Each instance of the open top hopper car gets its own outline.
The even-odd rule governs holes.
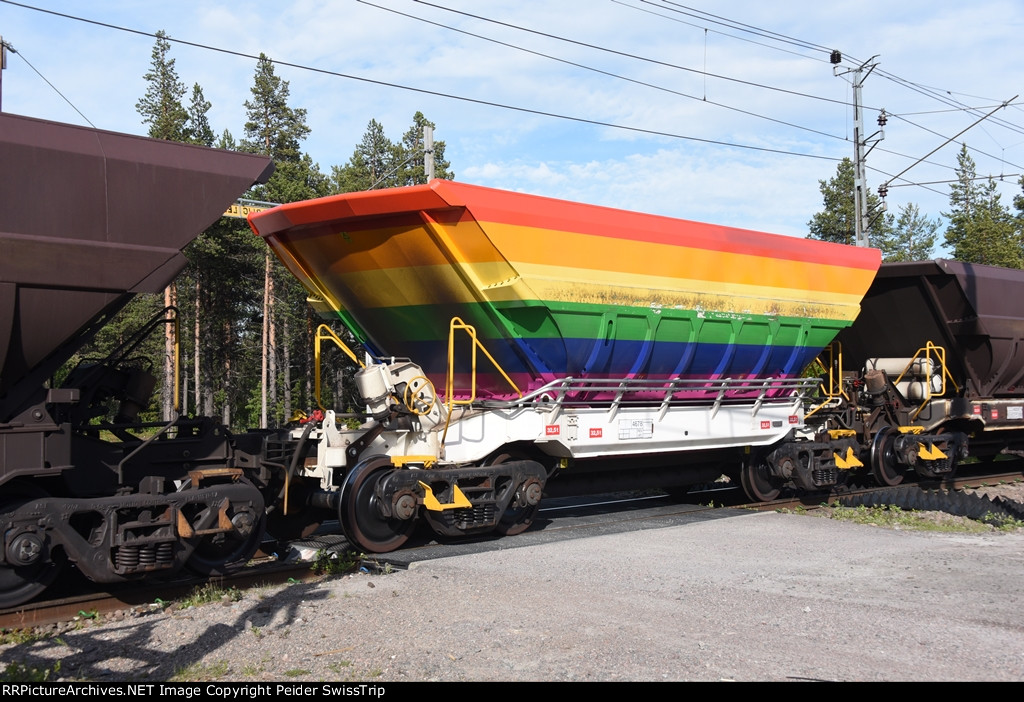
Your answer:
[[[866,295],[856,322],[838,336],[834,358],[841,360],[849,395],[859,398],[860,413],[822,411],[832,425],[858,429],[866,446],[865,457],[879,483],[900,483],[909,468],[928,478],[951,476],[958,456],[970,455],[988,462],[1001,453],[1024,455],[1024,310],[1019,302],[1024,291],[1024,271],[948,260],[884,264]]]
[[[710,480],[741,465],[744,482],[757,481],[765,467],[749,455],[780,443],[803,429],[804,395],[818,382],[799,377],[802,369],[858,315],[860,301],[879,265],[879,252],[435,180],[426,185],[349,194],[284,205],[250,216],[250,224],[311,293],[311,302],[329,319],[342,322],[371,355],[354,380],[373,420],[356,430],[340,430],[331,411],[314,437],[319,451],[301,472],[305,479],[342,485],[337,500],[341,522],[350,539],[367,550],[385,551],[403,544],[419,512],[439,534],[456,534],[493,529],[512,534],[530,525],[542,493],[596,491],[621,486],[670,486]],[[836,478],[819,469],[818,486]]]
[[[159,429],[151,440],[137,438],[139,408],[147,406],[156,378],[132,358],[130,341],[106,361],[78,365],[60,388],[50,386],[50,377],[138,292],[160,292],[186,264],[181,250],[253,184],[266,179],[273,167],[268,158],[183,145],[0,113],[0,405],[0,516],[3,538],[0,554],[0,607],[16,605],[43,591],[69,559],[93,581],[110,582],[175,571],[187,562],[199,571],[214,572],[249,558],[258,546],[265,509],[262,494],[242,477],[241,463],[253,463],[229,442],[223,429],[206,420],[179,420]],[[108,404],[117,403],[117,417],[108,421]]]
[[[348,194],[278,207],[251,217],[253,226],[308,289],[328,318],[341,319],[374,356],[404,355],[414,359],[438,388],[448,372],[448,336],[453,317],[471,326],[514,387],[492,367],[478,368],[475,379],[465,358],[457,360],[452,391],[461,398],[470,395],[474,379],[478,394],[506,399],[567,377],[649,381],[793,378],[859,313],[859,302],[878,268],[879,254],[874,251],[563,201],[435,179],[428,185]]]

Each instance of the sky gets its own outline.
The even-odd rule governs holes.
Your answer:
[[[966,143],[979,176],[996,177],[1003,204],[1010,208],[1024,165],[1024,4],[1018,0],[859,2],[721,0],[691,5],[665,0],[324,0],[267,1],[0,0],[0,37],[13,47],[0,83],[0,107],[5,112],[135,134],[147,133],[135,104],[145,95],[156,31],[168,34],[178,76],[189,89],[198,82],[212,107],[209,116],[214,131],[244,138],[245,108],[261,51],[276,62],[275,73],[289,84],[291,107],[305,109],[311,133],[302,147],[325,173],[347,162],[373,118],[394,142],[410,127],[418,110],[436,125],[434,139],[443,140],[455,179],[469,183],[649,213],[803,237],[813,215],[824,208],[819,182],[834,178],[839,161],[854,154],[853,83],[861,82],[864,133],[874,144],[867,156],[867,187],[889,182],[888,211],[913,203],[924,216],[941,221],[961,144]],[[881,134],[876,120],[883,107],[889,117]],[[833,50],[842,53],[839,65],[829,62]]]

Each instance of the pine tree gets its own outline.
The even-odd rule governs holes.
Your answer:
[[[183,142],[187,141],[185,128],[189,115],[181,103],[186,90],[184,84],[179,80],[175,67],[175,59],[169,57],[170,44],[163,30],[156,32],[156,42],[152,51],[152,62],[150,71],[144,74],[144,79],[149,83],[145,96],[137,102],[136,107],[143,119],[143,123],[150,125],[148,135],[153,138]]]
[[[353,192],[399,186],[397,171],[401,161],[399,157],[400,148],[390,141],[385,134],[383,126],[374,119],[371,119],[363,136],[349,161],[344,166],[332,168],[332,184],[335,192]]]
[[[276,161],[299,161],[301,157],[300,143],[308,136],[310,129],[306,123],[306,110],[300,108],[292,109],[288,104],[290,93],[289,83],[276,76],[273,63],[266,55],[261,53],[251,91],[253,98],[245,102],[248,119],[245,125],[246,138],[241,145],[244,150],[270,156]]]
[[[182,142],[187,141],[187,123],[189,116],[181,102],[186,86],[179,80],[175,67],[175,60],[169,56],[171,44],[162,30],[157,32],[152,57],[151,69],[143,76],[149,84],[145,95],[135,106],[145,124],[149,124],[149,137]],[[174,326],[167,324],[165,330],[164,373],[161,396],[162,412],[165,421],[169,421],[174,411],[174,388],[175,374],[173,361],[175,352]],[[164,290],[164,307],[177,307],[177,285],[173,282]]]
[[[424,127],[428,126],[433,129],[437,126],[425,118],[421,112],[417,111],[414,116],[412,126],[406,131],[398,145],[398,159],[401,164],[396,174],[397,185],[413,185],[426,183],[426,178],[424,164]],[[434,178],[453,180],[455,175],[450,171],[450,164],[445,158],[445,141],[433,140]]]
[[[1016,194],[1013,199],[1013,205],[1017,212],[1013,216],[1013,224],[1017,240],[1021,242],[1022,250],[1022,257],[1024,257],[1024,174],[1018,179],[1018,184],[1021,188],[1021,192]]]
[[[315,163],[301,151],[301,143],[311,131],[306,123],[306,110],[290,107],[288,103],[290,92],[289,83],[276,76],[273,62],[262,53],[255,74],[251,100],[245,102],[248,117],[242,149],[271,156],[275,162],[275,172],[267,184],[260,189],[258,199],[280,203],[291,202],[327,194],[326,180]],[[285,273],[277,259],[264,247],[264,277],[261,329],[261,356],[260,427],[268,427],[287,419],[292,414],[292,348],[295,342],[291,331],[304,325],[295,324],[295,312],[278,301],[294,298],[293,289],[300,286],[296,280]],[[278,401],[278,389],[282,390],[283,402]]]
[[[900,207],[894,227],[888,232],[873,243],[882,251],[883,261],[891,262],[918,261],[930,259],[936,240],[936,233],[940,222],[922,216],[914,202]]]
[[[856,214],[854,194],[855,180],[854,165],[851,159],[845,157],[837,166],[836,175],[828,181],[819,181],[819,188],[823,198],[824,209],[814,215],[808,225],[809,231],[808,238],[852,245],[856,243]],[[893,219],[892,215],[882,210],[881,200],[873,193],[867,192],[868,210],[871,215],[869,221],[864,224],[870,245],[877,246],[876,240],[881,240],[890,235]]]
[[[1021,188],[1022,192],[1015,195],[1013,199],[1013,204],[1018,213],[1014,216],[1019,220],[1024,219],[1024,175],[1021,175],[1018,181],[1018,184]]]
[[[199,84],[194,84],[191,101],[188,111],[188,118],[186,129],[187,140],[191,143],[209,147],[214,146],[215,136],[208,120],[208,113],[212,106],[210,102],[206,101],[202,90]]]
[[[949,222],[945,234],[944,245],[951,249],[955,259],[964,260],[957,253],[958,248],[966,243],[969,224],[977,216],[977,189],[975,185],[976,175],[975,165],[964,143],[958,156],[957,181],[950,186],[950,211],[942,213]]]
[[[964,143],[958,156],[957,181],[950,186],[950,211],[943,214],[949,221],[945,236],[945,245],[951,249],[954,258],[961,261],[1016,268],[1021,268],[1024,261],[1022,256],[1019,218],[1015,218],[1002,204],[995,181],[990,177],[982,185],[978,184],[975,164]]]

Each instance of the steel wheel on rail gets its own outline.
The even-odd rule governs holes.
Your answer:
[[[776,478],[771,474],[769,466],[764,456],[754,450],[740,468],[741,484],[747,496],[754,501],[769,502],[775,500],[781,492],[781,486]]]
[[[508,507],[502,515],[495,527],[495,531],[504,536],[511,536],[519,534],[527,530],[532,524],[539,510],[539,504],[528,504],[525,499],[525,495],[520,495],[520,491],[533,489],[540,490],[540,486],[535,484],[515,486],[512,488],[516,493]],[[526,456],[509,453],[501,453],[488,460],[485,465],[496,465],[512,461],[526,460]],[[535,496],[539,499],[539,495]]]
[[[904,475],[898,464],[894,447],[897,432],[891,427],[883,427],[875,436],[872,442],[870,457],[870,466],[871,474],[878,484],[882,486],[892,487],[901,484],[904,479]]]
[[[48,546],[42,538],[32,531],[15,536],[8,547],[7,560],[11,564],[20,561],[22,565],[0,566],[0,608],[14,607],[29,601],[39,595],[51,585],[63,569],[66,559],[62,551],[48,552]],[[0,519],[3,512],[16,508],[34,499],[49,497],[48,492],[31,483],[13,480],[0,487],[3,494],[0,504]]]
[[[232,525],[232,530],[204,536],[186,562],[184,567],[200,575],[225,575],[239,570],[256,554],[262,541],[266,523],[266,515],[264,510],[257,510],[251,505],[244,503],[230,503],[226,514]],[[201,523],[215,507],[211,505],[195,505],[194,510],[186,510],[186,516],[193,525]],[[188,488],[190,481],[186,481],[179,491]],[[241,482],[256,490],[255,486],[243,480]]]
[[[376,489],[380,480],[396,469],[388,456],[370,456],[357,464],[346,476],[342,486],[338,509],[339,519],[344,533],[350,544],[361,550],[374,553],[385,553],[403,546],[416,527],[416,518],[402,519],[381,515]]]

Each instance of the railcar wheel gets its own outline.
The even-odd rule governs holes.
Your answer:
[[[29,601],[43,592],[52,584],[63,569],[66,559],[62,552],[44,553],[45,544],[33,534],[27,534],[22,537],[16,537],[10,548],[16,552],[15,556],[27,561],[25,565],[17,566],[0,566],[0,608],[14,607]],[[48,497],[48,493],[32,483],[13,480],[2,486],[3,497],[0,503],[0,513],[17,507],[33,499]],[[7,561],[11,560],[10,553]]]
[[[264,512],[257,512],[247,505],[230,504],[226,515],[231,522],[234,530],[204,536],[184,565],[187,569],[204,576],[229,574],[243,567],[257,552],[262,541],[266,524],[266,516]],[[194,514],[187,515],[191,524],[199,524],[214,507],[201,505]],[[190,484],[187,480],[181,489],[185,489]]]
[[[376,488],[380,480],[395,469],[387,456],[372,456],[358,463],[347,475],[342,486],[338,510],[340,522],[345,536],[352,545],[367,552],[384,553],[392,551],[402,546],[416,528],[415,518],[403,519],[384,517],[379,510]]]
[[[495,531],[504,536],[511,536],[519,534],[527,530],[532,524],[539,510],[539,504],[521,506],[513,502],[505,511],[495,527]]]
[[[875,480],[882,486],[893,487],[902,483],[904,479],[904,474],[899,468],[894,447],[895,433],[891,427],[883,427],[875,436],[872,443],[870,458],[871,473]]]
[[[769,502],[776,499],[781,492],[781,486],[777,485],[776,479],[771,475],[769,466],[763,456],[754,452],[741,468],[740,475],[742,487],[749,498],[756,501]]]
[[[499,534],[505,536],[511,536],[519,534],[527,530],[532,524],[539,510],[539,503],[531,505],[525,502],[525,497],[518,494],[524,486],[515,486],[516,495],[495,526],[495,531]],[[512,461],[526,460],[526,456],[509,453],[501,453],[486,461],[486,465],[496,465]],[[532,489],[540,490],[539,484]],[[525,489],[531,489],[528,485]],[[539,499],[539,495],[535,496]]]

